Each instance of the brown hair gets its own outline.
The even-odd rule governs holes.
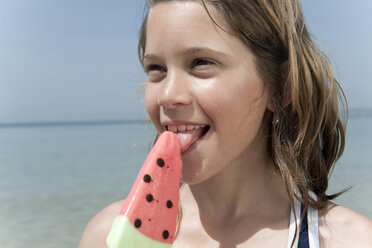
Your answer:
[[[304,204],[305,213],[309,206],[319,209],[324,208],[328,201],[337,197],[343,192],[327,196],[328,178],[335,163],[343,153],[345,142],[345,129],[347,114],[347,104],[343,91],[334,77],[331,63],[327,56],[317,47],[307,29],[299,1],[295,0],[200,0],[209,15],[216,24],[225,31],[237,37],[248,46],[255,55],[257,68],[266,85],[273,90],[275,110],[272,116],[274,124],[269,123],[269,145],[272,158],[286,185],[291,204],[294,210],[294,197]],[[141,29],[138,50],[141,63],[146,47],[146,30],[147,14]],[[225,28],[217,24],[213,19],[208,9],[210,6],[214,7],[223,19]],[[281,69],[282,63],[288,63],[288,77],[283,80]],[[148,0],[148,9],[159,3],[173,0]],[[309,191],[315,192],[316,198],[310,196]],[[291,99],[289,104],[283,104],[288,97]],[[344,113],[343,120],[338,114]]]

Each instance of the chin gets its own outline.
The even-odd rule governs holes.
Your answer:
[[[181,178],[181,182],[190,185],[196,185],[204,182],[208,180],[210,177],[204,173],[201,172],[203,171],[188,170],[187,165],[183,167]]]
[[[183,167],[181,178],[181,182],[190,185],[194,185],[198,184],[204,180],[199,176],[194,173],[193,173],[189,171],[185,171],[185,170]]]

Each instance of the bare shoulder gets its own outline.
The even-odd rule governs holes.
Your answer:
[[[83,233],[82,237],[80,241],[79,248],[102,248],[106,247],[106,238],[110,230],[115,217],[117,216],[121,208],[124,203],[124,200],[118,201],[111,204],[96,214],[90,221],[87,225]]]
[[[335,247],[340,248],[345,247],[349,247],[372,248],[372,219],[357,213],[345,207],[330,203],[327,207],[319,211],[319,232],[320,244],[322,248],[331,248]]]

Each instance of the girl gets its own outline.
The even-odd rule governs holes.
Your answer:
[[[145,105],[150,118],[159,134],[167,130],[178,133],[187,140],[182,149],[183,166],[180,199],[182,215],[174,247],[311,247],[372,247],[372,221],[350,210],[329,202],[340,194],[330,195],[326,194],[329,173],[344,149],[345,128],[339,116],[339,106],[343,99],[342,91],[334,78],[329,60],[314,44],[307,30],[298,0],[148,0],[149,10],[142,27],[139,43],[140,60],[147,74]],[[110,205],[95,216],[88,225],[83,235],[80,247],[105,247],[105,240],[114,219],[124,202],[118,202]]]

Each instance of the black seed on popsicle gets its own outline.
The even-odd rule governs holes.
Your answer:
[[[164,239],[167,239],[169,237],[169,233],[166,229],[165,231],[163,231],[162,235]]]
[[[144,174],[143,180],[147,183],[151,182],[151,176],[147,174],[145,176]]]
[[[173,205],[172,201],[168,200],[166,204],[168,208],[172,208],[173,206]]]
[[[153,200],[153,196],[150,194],[149,193],[146,197],[146,199],[148,202],[152,202]]]
[[[136,219],[134,223],[135,227],[138,228],[140,227],[142,223],[140,219]]]
[[[162,158],[158,158],[157,161],[157,165],[161,167],[163,167],[165,164],[164,160]]]

